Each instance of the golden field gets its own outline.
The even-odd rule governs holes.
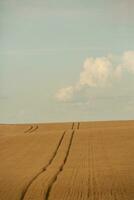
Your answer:
[[[134,200],[134,121],[110,121],[106,122],[87,122],[40,124],[8,125],[0,125],[0,200]]]

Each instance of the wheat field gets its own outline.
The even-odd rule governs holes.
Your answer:
[[[109,121],[107,122],[83,122],[67,123],[35,124],[13,125],[0,124],[0,200],[134,200],[134,121]]]

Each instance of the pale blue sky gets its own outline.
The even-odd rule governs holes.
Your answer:
[[[134,55],[134,2],[131,0],[75,0],[51,0],[47,1],[43,0],[0,0],[0,123],[38,122],[65,121],[98,120],[121,119],[134,119],[134,65],[133,56],[128,56],[127,64],[122,64],[123,61],[119,62],[120,65],[127,65],[127,70],[123,70],[122,78],[114,79],[110,82],[110,86],[105,85],[104,87],[97,86],[93,87],[87,83],[78,91],[76,90],[69,100],[63,101],[56,98],[57,92],[61,89],[70,86],[74,88],[76,83],[79,82],[81,72],[83,71],[83,65],[86,59],[92,57],[96,58],[111,55],[118,60],[121,60],[125,52],[131,52],[131,55]],[[117,63],[112,61],[112,67],[116,68]],[[130,63],[131,70],[128,70],[128,63]]]

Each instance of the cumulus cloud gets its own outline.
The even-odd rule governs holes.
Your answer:
[[[105,84],[110,77],[112,72],[112,64],[109,59],[110,58],[104,57],[100,58],[95,58],[97,59],[92,58],[88,58],[84,63],[83,70],[80,74],[80,85],[83,86],[88,85],[86,86],[92,87],[101,86]]]
[[[123,68],[127,69],[128,71],[134,73],[134,51],[128,51],[124,53],[123,56],[122,60],[123,64]]]
[[[74,92],[74,90],[73,86],[68,86],[70,87],[62,88],[57,92],[56,96],[57,100],[65,102],[66,101],[67,101],[71,100]]]
[[[85,87],[93,88],[102,87],[108,87],[108,85],[112,83],[113,79],[115,82],[115,80],[122,79],[124,74],[124,72],[128,72],[132,74],[134,73],[134,51],[128,51],[126,52],[125,52],[120,56],[109,55],[105,57],[99,57],[95,58],[91,57],[87,58],[84,62],[82,70],[80,73],[79,81],[73,85],[68,87],[62,88],[57,92],[56,97],[59,101],[64,101],[62,102],[71,101],[74,95],[75,94],[80,91],[84,90]]]

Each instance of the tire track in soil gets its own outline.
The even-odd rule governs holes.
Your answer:
[[[53,178],[51,183],[48,188],[48,189],[44,198],[44,200],[49,200],[49,197],[54,184],[58,178],[58,177],[60,174],[64,169],[64,167],[67,161],[70,151],[72,144],[75,131],[73,131],[72,134],[71,139],[70,137],[70,141],[67,152],[64,159],[62,164],[61,165],[59,169]]]
[[[48,167],[49,167],[56,156],[57,153],[59,148],[60,148],[62,142],[66,133],[66,132],[65,130],[61,137],[58,144],[56,149],[52,157],[49,161],[47,165],[42,168],[42,170],[37,173],[29,182],[25,189],[23,190],[20,200],[24,200],[26,194],[29,188],[35,180],[36,179],[45,171],[46,171]]]
[[[35,128],[28,132],[30,133],[34,132],[39,128],[37,124],[35,127]]]
[[[33,128],[32,124],[29,129],[28,127],[28,129],[23,132],[26,133],[27,133],[33,129]]]
[[[78,122],[77,129],[78,131],[80,128],[80,122]]]
[[[72,126],[72,131],[74,128],[75,123],[73,121]]]

